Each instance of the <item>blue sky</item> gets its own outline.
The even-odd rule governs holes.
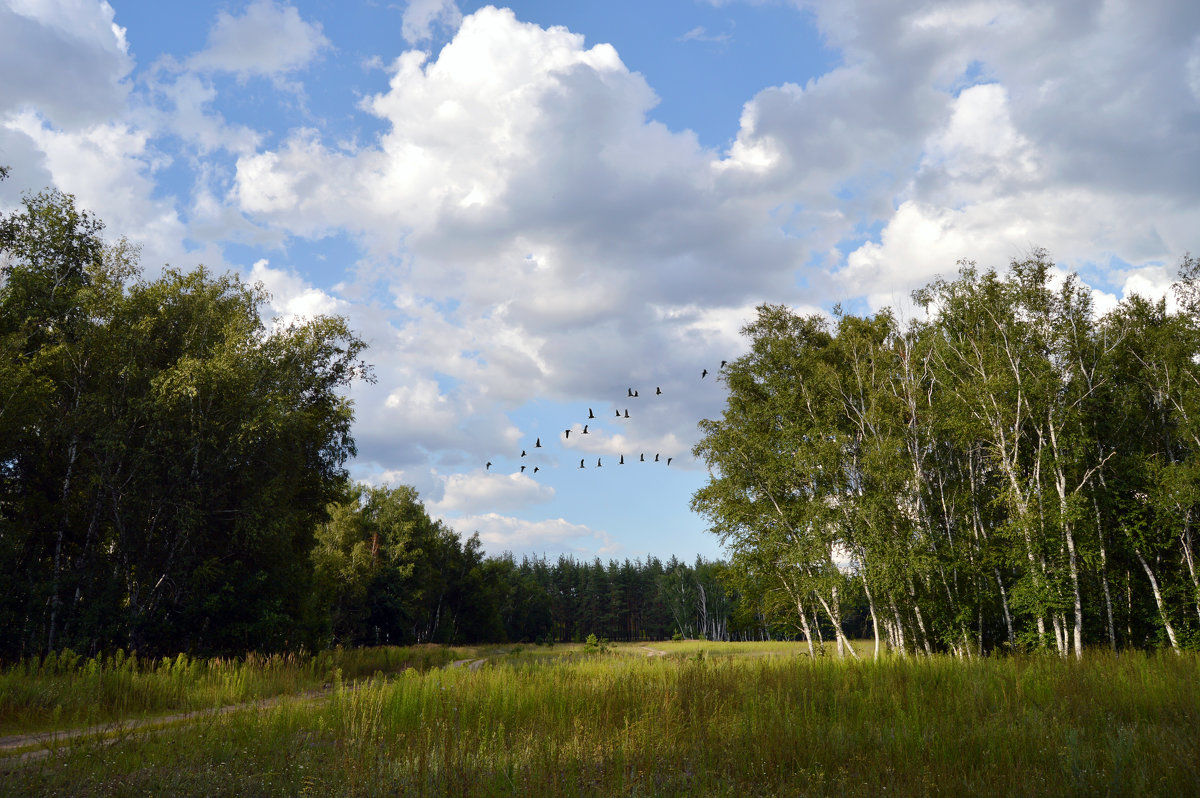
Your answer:
[[[178,4],[84,0],[0,0],[0,158],[14,173],[0,188],[0,207],[14,208],[22,191],[57,185],[141,246],[146,271],[203,264],[265,283],[277,318],[343,313],[370,343],[379,383],[355,389],[359,480],[417,485],[431,511],[463,533],[480,532],[487,550],[587,557],[720,556],[718,543],[687,505],[707,475],[690,456],[698,420],[721,412],[723,388],[711,372],[743,350],[738,331],[763,301],[824,314],[837,302],[859,313],[905,303],[909,292],[966,258],[1001,267],[1039,245],[1092,284],[1101,310],[1130,293],[1162,294],[1181,255],[1200,250],[1200,7],[1174,2],[873,2],[866,0],[524,2],[502,7],[447,0],[352,3],[224,0]]]

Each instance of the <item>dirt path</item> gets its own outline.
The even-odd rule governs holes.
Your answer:
[[[216,717],[240,710],[269,708],[287,700],[314,701],[331,694],[330,688],[296,694],[288,694],[215,708],[137,719],[121,720],[75,729],[16,735],[0,737],[0,772],[49,756],[52,752],[69,748],[71,744],[82,739],[92,739],[103,744],[111,744],[127,738],[129,734],[139,731],[157,733],[207,717]]]
[[[647,657],[660,657],[665,656],[668,652],[644,645],[639,648],[647,652]]]
[[[250,709],[260,710],[272,707],[286,700],[315,701],[332,694],[331,687],[297,694],[288,694],[215,708],[130,720],[121,720],[75,729],[16,735],[0,737],[0,773],[46,758],[52,753],[70,748],[73,743],[82,740],[89,740],[108,745],[125,740],[132,732],[162,733],[179,726],[208,717],[216,717],[241,710]],[[450,668],[466,667],[475,672],[487,662],[486,658],[456,660],[445,667]],[[355,684],[349,684],[346,689],[355,689]]]

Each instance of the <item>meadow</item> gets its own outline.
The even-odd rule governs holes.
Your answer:
[[[254,658],[236,663],[172,661],[137,667],[110,661],[43,676],[26,665],[0,673],[0,734],[148,715],[276,696],[274,700],[219,714],[207,712],[165,728],[121,729],[66,744],[41,742],[42,758],[1,767],[0,792],[5,795],[729,795],[1129,794],[1167,795],[1200,794],[1200,658],[1195,655],[1090,652],[1081,663],[1042,655],[960,661],[947,657],[846,661],[830,656],[808,657],[802,646],[788,643],[717,644],[693,642],[612,645],[601,652],[578,645],[360,650],[290,658]],[[72,695],[89,683],[102,695],[128,690],[127,697],[94,711]]]

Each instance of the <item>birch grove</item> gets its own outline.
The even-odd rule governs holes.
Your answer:
[[[783,306],[763,305],[745,329],[750,351],[721,370],[729,396],[722,417],[703,421],[695,454],[709,467],[710,479],[693,497],[693,508],[705,516],[728,549],[733,569],[756,575],[763,593],[781,592],[775,612],[797,612],[806,637],[814,609],[840,633],[838,597],[856,593],[868,607],[876,656],[889,649],[903,656],[948,652],[967,658],[994,651],[1046,649],[1065,657],[1082,657],[1087,646],[1185,648],[1200,645],[1200,576],[1196,561],[1196,524],[1200,511],[1200,265],[1186,256],[1170,296],[1155,300],[1132,295],[1106,314],[1097,313],[1089,290],[1076,275],[1064,276],[1041,250],[999,272],[963,262],[955,280],[939,279],[913,294],[924,317],[903,323],[888,309],[869,315],[800,316]]]

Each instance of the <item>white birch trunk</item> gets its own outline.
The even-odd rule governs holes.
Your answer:
[[[832,592],[833,608],[818,591],[814,593],[830,619],[834,629],[839,657],[844,657],[847,650],[853,659],[860,659],[853,647],[845,636],[841,628],[840,611],[837,604],[836,587]]]
[[[1177,654],[1181,653],[1173,627],[1170,622],[1164,602],[1160,591],[1158,581],[1148,563],[1138,548],[1134,550],[1149,579],[1160,615],[1173,650]]]
[[[797,599],[797,609],[800,619],[801,626],[807,645],[810,658],[815,656],[812,634],[808,620],[806,608]]]

